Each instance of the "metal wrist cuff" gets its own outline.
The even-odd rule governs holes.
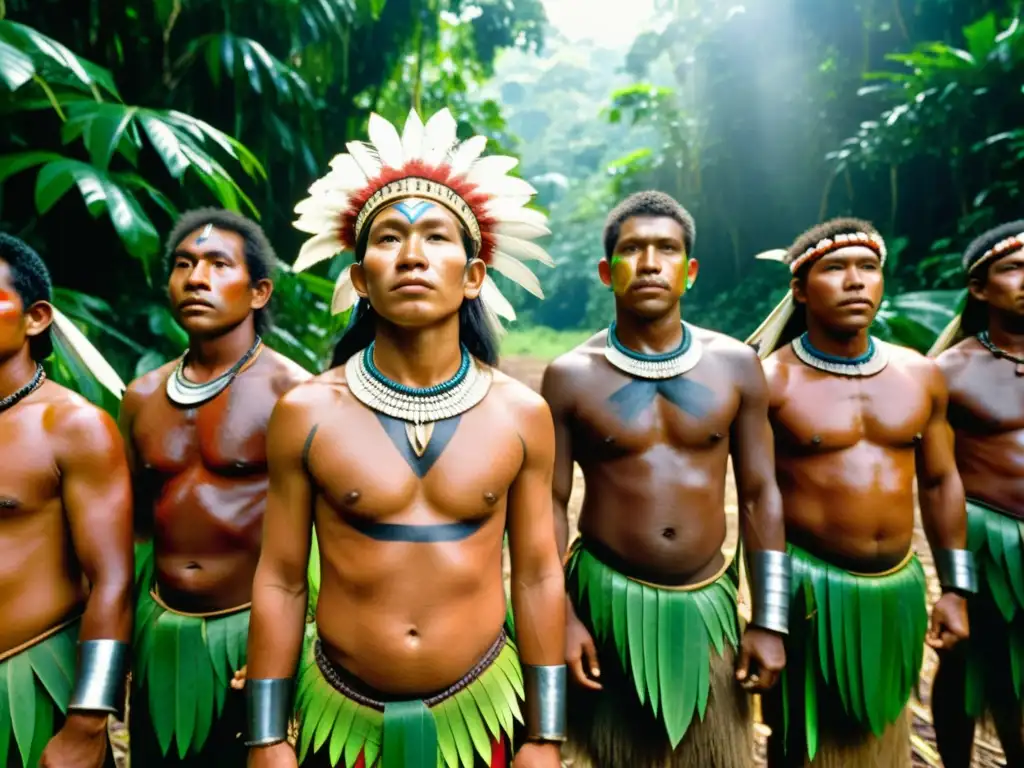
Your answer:
[[[968,550],[962,549],[936,549],[934,553],[934,562],[940,584],[943,588],[947,588],[974,595],[978,589],[977,577],[974,554]]]
[[[249,738],[244,742],[247,747],[269,746],[287,740],[292,682],[292,678],[274,678],[270,679],[248,679],[245,684]]]
[[[77,680],[68,704],[68,710],[98,711],[116,714],[124,702],[119,700],[124,693],[123,686],[129,652],[129,643],[109,639],[83,641],[79,645],[79,659]]]
[[[790,599],[791,558],[786,552],[770,550],[760,550],[750,552],[750,578],[753,604],[751,624],[756,626],[783,634],[788,634],[788,623]]]
[[[566,700],[567,670],[565,665],[538,666],[522,664],[525,693],[525,715],[526,739],[532,741],[562,742],[566,740]]]

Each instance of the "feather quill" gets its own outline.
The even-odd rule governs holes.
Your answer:
[[[291,268],[291,272],[301,272],[322,261],[328,260],[345,248],[339,239],[336,231],[332,230],[323,231],[308,240],[303,244],[297,257]]]
[[[57,308],[52,306],[53,317],[52,331],[59,339],[64,347],[94,376],[99,383],[120,399],[125,391],[125,385],[116,372],[72,321]]]

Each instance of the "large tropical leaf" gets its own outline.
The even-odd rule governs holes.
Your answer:
[[[885,300],[876,317],[874,331],[880,336],[889,340],[924,352],[928,349],[960,308],[964,294],[963,290],[932,290],[899,294]]]
[[[31,57],[17,47],[0,39],[0,80],[13,92],[32,79],[36,71]]]
[[[68,73],[74,83],[89,89],[97,100],[101,98],[101,89],[114,97],[120,98],[112,76],[109,71],[93,63],[79,57],[64,45],[31,27],[8,20],[0,20],[0,41],[18,50],[32,59],[37,68],[47,62],[55,73]]]
[[[189,65],[201,58],[205,60],[212,82],[219,87],[222,73],[233,79],[246,78],[255,94],[263,94],[265,83],[272,87],[279,101],[312,104],[313,95],[307,83],[297,71],[273,56],[259,41],[226,33],[205,35],[194,40],[189,45],[181,63]]]
[[[0,182],[14,174],[35,166],[41,166],[36,180],[35,203],[39,213],[44,214],[73,187],[77,187],[90,213],[95,217],[106,213],[129,253],[138,259],[147,259],[159,252],[160,242],[156,229],[121,174],[110,174],[88,163],[47,152],[30,152],[0,156]]]

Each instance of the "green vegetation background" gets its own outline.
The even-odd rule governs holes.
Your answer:
[[[971,238],[993,224],[1019,217],[1024,130],[1024,35],[1018,2],[981,0],[660,0],[653,29],[613,47],[565,39],[548,26],[539,0],[0,0],[0,229],[22,236],[43,253],[55,276],[57,304],[92,338],[126,381],[180,354],[187,341],[166,310],[162,243],[177,211],[205,204],[234,208],[261,220],[285,266],[293,260],[304,235],[291,228],[292,208],[347,140],[363,138],[371,110],[401,122],[412,105],[427,113],[448,105],[465,135],[480,131],[491,137],[489,149],[520,156],[519,172],[539,190],[537,205],[551,216],[547,245],[558,266],[540,273],[548,297],[543,303],[506,284],[520,315],[503,353],[549,358],[608,323],[612,300],[595,276],[605,214],[625,193],[658,188],[678,198],[696,217],[700,279],[684,300],[690,320],[742,338],[754,329],[786,290],[786,270],[754,255],[786,244],[826,216],[851,215],[872,220],[888,239],[887,298],[875,332],[924,351],[963,299],[959,254]],[[321,370],[341,326],[326,311],[341,260],[305,275],[283,274],[276,287],[274,346],[311,370]],[[98,387],[58,356],[52,373],[99,402]]]

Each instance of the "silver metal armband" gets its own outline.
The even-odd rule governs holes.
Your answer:
[[[290,711],[292,678],[273,678],[271,679],[247,679],[245,685],[248,722],[248,739],[244,742],[247,747],[269,746],[287,740]]]
[[[936,549],[934,553],[934,562],[940,584],[943,588],[947,588],[970,594],[976,593],[978,588],[974,554],[968,550],[962,549]]]
[[[566,699],[567,671],[565,665],[538,666],[522,664],[525,693],[525,715],[526,737],[527,741],[538,741],[561,742],[566,740]]]
[[[79,662],[77,679],[68,704],[68,710],[98,711],[116,714],[123,702],[118,700],[123,694],[123,686],[130,646],[126,643],[111,639],[82,641],[79,645]]]
[[[760,550],[750,552],[750,576],[753,606],[751,624],[756,626],[784,634],[788,634],[788,624],[790,597],[791,561],[788,553],[772,550]]]

